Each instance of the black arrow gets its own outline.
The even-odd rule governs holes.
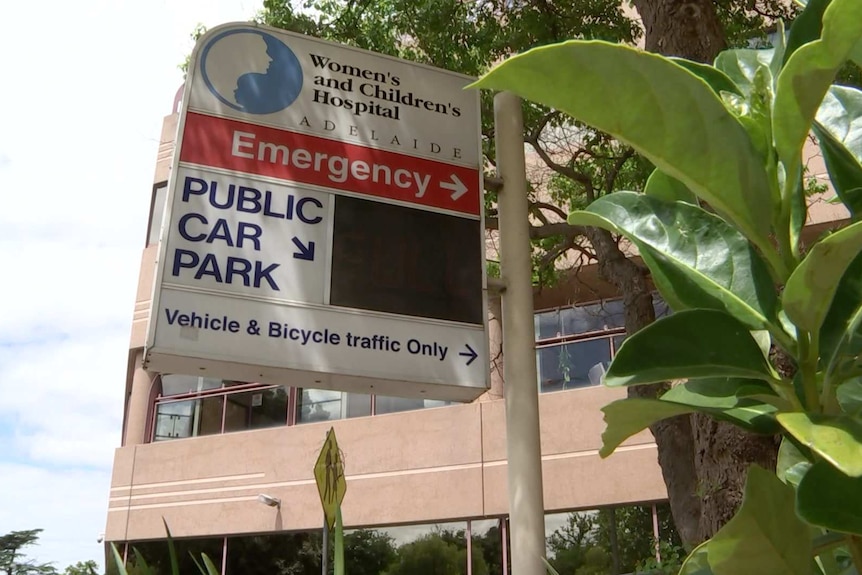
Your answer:
[[[469,344],[465,344],[467,351],[463,351],[459,353],[460,356],[469,357],[469,359],[466,364],[468,367],[478,356],[478,355]]]
[[[293,254],[293,258],[309,261],[314,261],[315,247],[315,241],[309,241],[307,247],[298,237],[293,237],[292,241],[299,251]]]

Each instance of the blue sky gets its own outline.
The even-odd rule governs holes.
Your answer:
[[[170,112],[174,95],[183,80],[177,66],[191,49],[190,33],[199,22],[209,26],[250,18],[262,3],[251,0],[47,0],[36,5],[10,1],[0,4],[0,268],[0,533],[43,527],[40,546],[30,549],[30,556],[59,567],[91,558],[102,562],[102,547],[95,541],[104,528],[113,451],[119,443],[126,358],[140,257],[146,231],[149,196],[162,117]]]

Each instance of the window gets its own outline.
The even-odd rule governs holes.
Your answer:
[[[454,404],[453,402],[440,400],[420,399],[383,396],[375,396],[375,400],[374,411],[375,415],[400,412],[435,407],[440,407]]]
[[[287,425],[288,390],[281,386],[251,384],[207,378],[173,374],[161,376],[162,392],[156,401],[152,440],[159,441],[223,433],[283,425]]]
[[[296,423],[304,423],[334,420],[371,415],[371,396],[369,395],[328,390],[310,389],[298,389],[297,394]]]
[[[536,353],[539,388],[541,392],[551,392],[598,385],[612,358],[625,339],[624,322],[624,309],[622,300],[609,300],[590,304],[566,307],[535,313]],[[670,314],[669,306],[657,295],[653,295],[656,318]]]

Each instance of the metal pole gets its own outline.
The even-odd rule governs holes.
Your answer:
[[[326,517],[324,517],[323,533],[322,554],[321,564],[322,566],[322,575],[328,575],[328,565],[329,543],[329,530],[328,523]]]
[[[503,188],[498,198],[501,272],[507,288],[502,296],[503,321],[504,389],[507,428],[508,480],[512,573],[518,575],[544,575],[545,567],[542,559],[545,555],[544,513],[534,328],[531,255],[521,99],[512,94],[504,92],[496,95],[494,102],[498,175],[503,179]]]

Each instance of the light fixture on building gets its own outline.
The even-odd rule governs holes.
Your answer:
[[[279,507],[280,509],[281,501],[279,498],[270,496],[265,494],[259,494],[257,498],[259,502],[271,507]]]

